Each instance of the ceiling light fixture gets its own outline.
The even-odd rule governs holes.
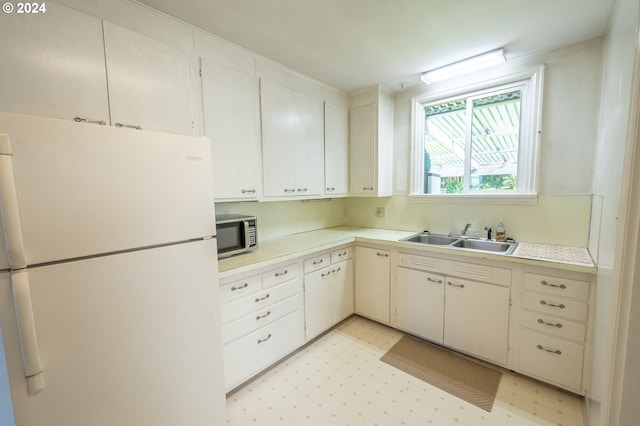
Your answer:
[[[504,53],[504,49],[499,49],[482,54],[422,73],[421,80],[427,84],[433,83],[449,79],[496,65],[507,62]]]

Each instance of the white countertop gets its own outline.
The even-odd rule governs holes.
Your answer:
[[[278,262],[293,259],[354,242],[377,244],[382,244],[399,248],[406,248],[428,252],[437,252],[473,258],[481,258],[560,269],[585,273],[596,274],[596,266],[582,265],[511,255],[506,255],[456,249],[405,242],[399,240],[414,234],[416,232],[371,228],[349,227],[335,227],[311,231],[265,240],[259,240],[258,249],[250,252],[224,259],[220,259],[218,263],[221,278]]]

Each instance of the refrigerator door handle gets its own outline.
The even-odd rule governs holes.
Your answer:
[[[26,267],[26,261],[19,210],[18,200],[15,183],[9,138],[7,134],[0,134],[0,223],[4,230],[10,267],[13,269]]]
[[[29,278],[27,269],[11,272],[12,286],[18,325],[18,330],[22,353],[24,371],[27,382],[27,389],[29,394],[34,394],[44,389],[44,377],[39,352],[30,288]]]

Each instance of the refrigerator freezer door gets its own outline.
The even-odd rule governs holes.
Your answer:
[[[28,396],[24,378],[10,287],[3,282],[0,292],[0,317],[17,426],[119,425],[127,426],[226,425],[217,275],[217,252],[215,239],[188,243],[29,269],[32,302],[39,347],[46,378],[45,390]]]
[[[102,126],[94,126],[61,120],[4,113],[0,113],[0,134],[4,134],[10,148],[26,263],[30,265],[196,238],[215,234],[210,144],[208,139]]]

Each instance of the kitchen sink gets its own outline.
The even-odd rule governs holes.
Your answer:
[[[423,244],[438,245],[447,245],[452,243],[458,240],[458,238],[448,236],[444,235],[425,233],[419,233],[406,238],[402,239],[402,241],[414,242]]]
[[[516,242],[498,242],[490,240],[482,240],[478,239],[437,234],[432,234],[428,232],[423,232],[400,239],[402,241],[427,245],[431,245],[449,248],[456,250],[460,249],[508,255],[514,251],[516,246]]]
[[[515,248],[516,244],[509,242],[499,242],[486,240],[466,239],[460,239],[452,243],[452,247],[460,248],[483,251],[502,253],[507,254],[511,254]]]

